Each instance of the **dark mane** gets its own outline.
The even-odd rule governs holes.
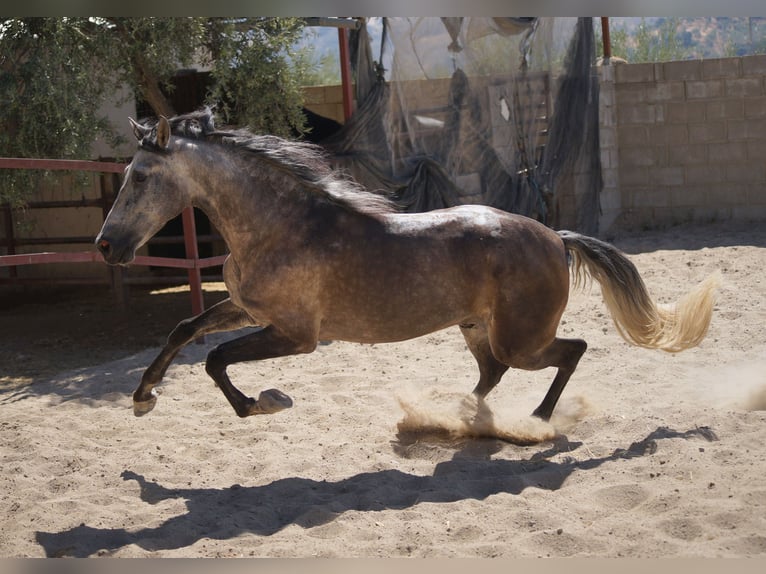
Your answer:
[[[400,208],[388,196],[368,191],[358,184],[331,167],[324,149],[317,145],[305,142],[290,140],[271,135],[256,135],[246,129],[216,130],[213,113],[209,108],[168,119],[172,134],[184,138],[215,143],[219,145],[228,146],[264,161],[300,180],[303,189],[310,193],[316,194],[332,203],[358,212],[371,214],[396,212]],[[153,127],[157,124],[155,120],[143,124]]]

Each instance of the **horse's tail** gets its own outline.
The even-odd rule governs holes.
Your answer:
[[[684,296],[673,307],[659,307],[651,298],[642,279],[633,263],[616,248],[600,240],[568,231],[558,232],[572,258],[572,273],[574,286],[582,285],[588,275],[598,281],[601,286],[604,301],[611,314],[617,329],[623,338],[630,343],[643,347],[671,352],[678,352],[698,345],[706,335],[711,319],[714,300],[714,292],[719,282],[719,274],[713,274]]]

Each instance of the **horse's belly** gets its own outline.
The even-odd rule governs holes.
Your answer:
[[[476,315],[473,305],[468,302],[469,297],[455,297],[453,293],[447,295],[439,294],[438,289],[429,291],[426,297],[418,296],[386,297],[369,298],[360,305],[347,305],[343,304],[331,305],[321,322],[320,331],[320,338],[324,340],[340,340],[364,343],[377,343],[401,341],[421,336],[463,322]]]
[[[459,321],[454,321],[425,324],[421,322],[413,322],[395,327],[388,325],[381,325],[368,322],[350,323],[342,325],[331,321],[320,329],[319,340],[335,340],[369,344],[397,342],[415,338],[455,325]]]

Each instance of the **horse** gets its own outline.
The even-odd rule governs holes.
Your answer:
[[[671,307],[655,305],[634,263],[608,242],[570,231],[555,231],[533,219],[481,205],[464,205],[420,213],[404,213],[392,198],[366,189],[332,167],[325,152],[314,144],[253,133],[243,129],[218,130],[209,108],[188,114],[139,122],[129,119],[138,145],[117,197],[94,243],[108,265],[129,265],[139,247],[190,204],[204,212],[226,242],[229,252],[222,269],[229,298],[176,325],[132,395],[134,415],[143,416],[156,406],[156,388],[180,348],[203,335],[249,327],[259,328],[212,348],[206,358],[205,368],[239,417],[276,413],[293,405],[292,399],[279,389],[266,389],[255,399],[240,392],[226,373],[231,364],[313,352],[320,341],[339,340],[366,344],[403,341],[457,325],[478,365],[479,379],[472,392],[483,400],[509,368],[525,370],[557,368],[553,381],[533,415],[547,422],[588,345],[583,339],[557,337],[557,328],[568,301],[570,282],[575,288],[594,278],[600,285],[605,303],[620,334],[633,345],[675,353],[700,344],[711,322],[716,277],[710,276]]]

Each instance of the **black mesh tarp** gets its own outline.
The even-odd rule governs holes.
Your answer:
[[[407,211],[423,211],[466,203],[480,203],[533,217],[553,227],[565,226],[594,234],[598,227],[598,196],[601,186],[598,132],[598,81],[593,68],[594,36],[591,18],[386,18],[380,47],[372,46],[365,26],[352,35],[352,53],[357,92],[357,110],[340,131],[320,143],[330,151],[335,163],[367,187],[392,194]]]

